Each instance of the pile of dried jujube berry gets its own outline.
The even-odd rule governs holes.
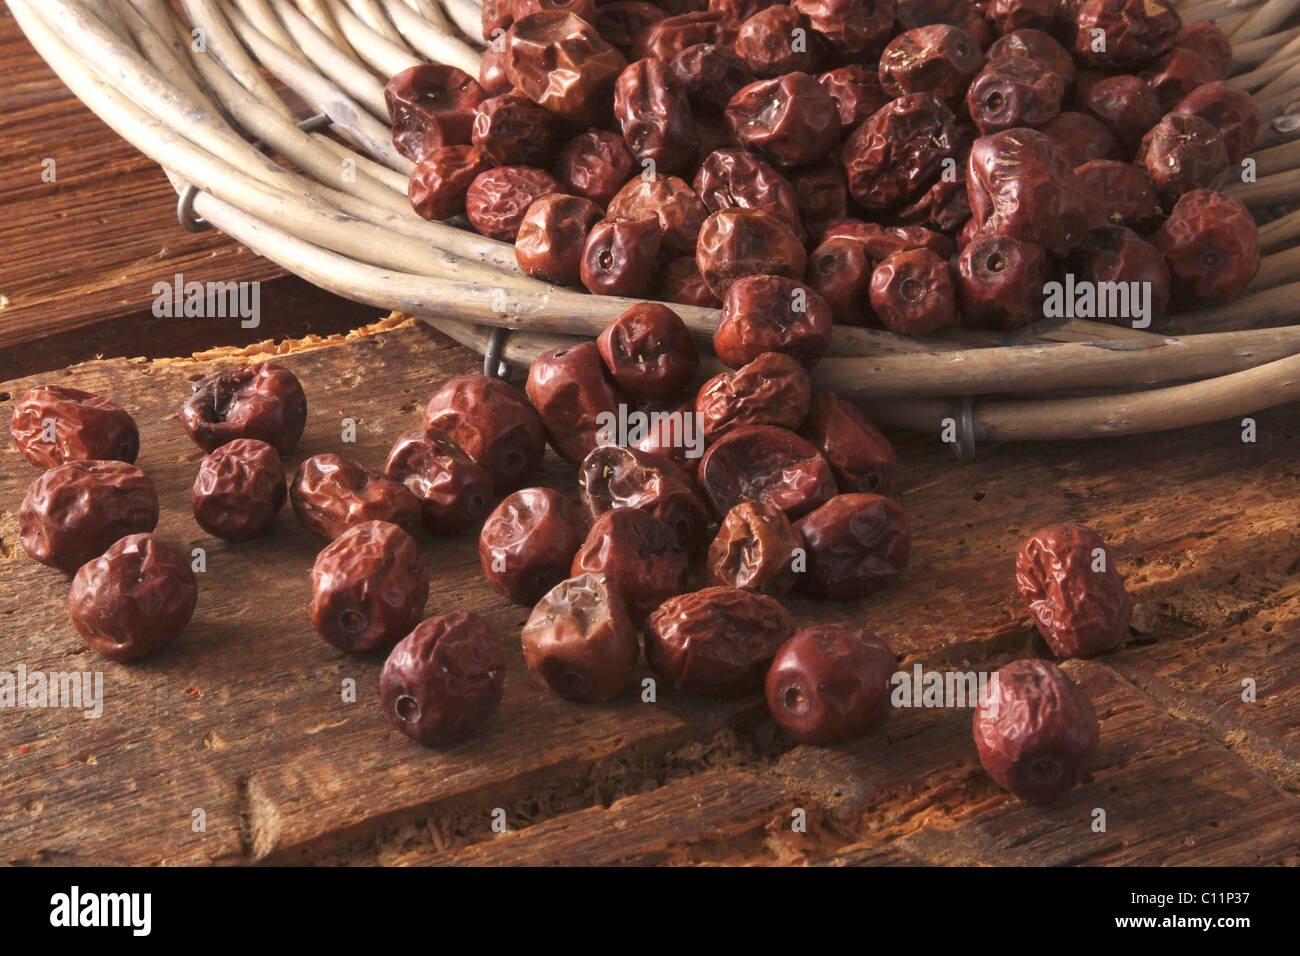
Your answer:
[[[487,583],[514,602],[534,607],[520,635],[528,669],[557,694],[574,701],[609,701],[632,686],[641,648],[659,681],[684,692],[735,696],[763,689],[775,720],[802,743],[829,743],[862,734],[887,716],[895,655],[885,642],[857,622],[823,623],[800,630],[779,599],[794,589],[828,600],[856,599],[891,585],[909,561],[910,532],[901,507],[887,496],[895,476],[895,451],[857,407],[830,393],[813,394],[805,365],[764,345],[766,333],[743,320],[720,330],[760,350],[690,393],[700,356],[680,317],[660,303],[633,306],[594,342],[545,352],[531,367],[525,392],[485,375],[452,378],[436,389],[419,428],[398,436],[382,473],[331,453],[303,459],[287,487],[281,456],[293,451],[306,423],[307,398],[292,372],[270,363],[223,370],[198,381],[177,417],[205,452],[190,494],[194,518],[206,532],[233,542],[264,534],[287,497],[301,525],[328,541],[312,567],[310,617],[321,637],[349,653],[389,651],[379,684],[383,709],[393,726],[425,745],[450,745],[470,735],[494,713],[503,693],[505,659],[501,642],[484,620],[463,610],[425,619],[431,581],[415,534],[450,535],[481,528],[478,551]],[[153,483],[135,465],[139,434],[131,415],[98,396],[57,385],[34,387],[16,403],[11,434],[23,456],[46,471],[31,484],[20,510],[21,542],[31,557],[73,576],[69,605],[74,626],[94,651],[124,663],[158,651],[183,631],[196,606],[198,586],[186,554],[153,533],[160,509]],[[995,693],[976,708],[975,733],[982,761],[997,781],[1027,799],[1050,800],[1072,787],[1097,744],[1097,718],[1085,694],[1049,661],[1022,659],[999,670]],[[1036,534],[1020,553],[1016,576],[1032,616],[1058,656],[1082,656],[1113,647],[1128,634],[1129,597],[1093,531],[1062,524]],[[606,444],[609,413],[667,396],[694,417],[663,418],[633,446]],[[577,467],[581,507],[555,489],[527,486],[542,462],[546,442]],[[688,457],[681,429],[696,421],[708,443],[699,459]]]
[[[1242,294],[1260,267],[1256,225],[1242,204],[1218,192],[1240,168],[1260,129],[1260,116],[1248,93],[1226,82],[1232,54],[1226,35],[1208,20],[1185,23],[1166,0],[713,0],[677,0],[656,4],[591,0],[485,0],[481,30],[489,45],[477,80],[454,67],[424,63],[395,75],[386,89],[396,148],[416,164],[408,190],[416,212],[434,220],[464,215],[480,234],[516,243],[517,263],[530,276],[599,293],[750,312],[799,287],[834,321],[923,336],[949,324],[1010,331],[1043,316],[1044,286],[1070,273],[1079,283],[1149,283],[1149,321],[1159,321],[1171,301],[1183,308],[1230,302]]]
[[[838,322],[924,335],[952,322],[1010,331],[1041,316],[1043,286],[1054,277],[1151,284],[1155,306],[1224,303],[1242,294],[1259,266],[1255,224],[1241,204],[1218,193],[1256,138],[1260,119],[1248,95],[1224,82],[1232,53],[1224,34],[1206,20],[1187,24],[1162,0],[857,0],[610,2],[587,0],[485,0],[483,34],[491,42],[478,80],[450,67],[424,64],[399,73],[386,87],[397,149],[417,163],[408,191],[417,212],[435,219],[464,215],[481,234],[513,241],[526,274],[598,293],[722,307],[712,346],[727,370],[695,388],[700,354],[682,318],[661,302],[631,306],[593,342],[549,350],[531,364],[525,392],[485,375],[447,380],[430,399],[421,428],[399,436],[382,473],[329,453],[303,460],[286,489],[280,457],[294,449],[307,415],[298,380],[274,364],[227,370],[198,382],[179,419],[205,451],[191,500],[205,531],[236,542],[263,533],[287,497],[302,525],[329,541],[312,568],[311,620],[323,638],[349,652],[389,651],[379,689],[391,724],[429,746],[462,741],[493,715],[503,692],[502,643],[483,620],[465,611],[424,619],[430,577],[413,534],[456,535],[478,527],[482,573],[495,591],[533,610],[520,635],[528,669],[557,694],[576,701],[606,701],[630,689],[642,647],[656,678],[679,691],[732,696],[764,689],[773,718],[801,743],[839,742],[874,727],[888,713],[895,652],[858,622],[822,623],[800,630],[779,599],[795,590],[833,602],[861,598],[892,584],[909,561],[910,529],[891,492],[895,451],[853,403],[813,390],[809,376]],[[22,543],[32,557],[72,574],[71,618],[91,647],[120,662],[155,651],[183,629],[196,603],[196,580],[180,553],[154,536],[158,497],[134,462],[139,436],[128,414],[94,395],[49,385],[31,390],[14,409],[14,441],[42,469],[21,508]],[[1050,661],[1026,658],[1000,668],[993,692],[974,709],[979,759],[997,782],[1028,801],[1055,800],[1083,775],[1098,744],[1098,720],[1088,696]],[[1057,657],[1083,657],[1118,646],[1128,633],[1131,601],[1096,532],[1063,523],[1037,532],[1018,553],[1015,580],[1041,635]],[[578,469],[581,506],[554,489],[529,486],[547,444]],[[643,412],[654,425],[616,445],[609,424]],[[704,453],[687,453],[697,428]]]

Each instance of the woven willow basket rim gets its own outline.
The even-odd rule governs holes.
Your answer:
[[[512,330],[499,355],[508,365],[525,366],[546,349],[592,337],[635,300],[587,295],[524,277],[510,246],[451,224],[427,222],[413,213],[405,192],[412,164],[392,147],[382,87],[387,77],[418,62],[444,62],[478,76],[480,56],[478,0],[180,0],[180,13],[164,0],[6,0],[22,31],[75,95],[120,135],[161,166],[181,197],[181,215],[218,229],[291,272],[345,298],[414,315],[481,354],[501,346],[500,328]],[[1286,325],[1300,317],[1300,212],[1277,208],[1300,198],[1300,26],[1291,26],[1300,0],[1184,0],[1176,5],[1185,20],[1213,18],[1233,40],[1233,83],[1251,92],[1266,123],[1251,154],[1258,177],[1224,190],[1247,204],[1259,222],[1263,264],[1247,295],[1229,306],[1176,315],[1154,333],[1077,320],[1038,322],[1010,336],[955,328],[925,340],[836,325],[829,354],[813,371],[814,386],[849,394],[882,422],[939,435],[958,424],[967,455],[976,440],[1048,440],[1150,432],[1229,419],[1300,398],[1300,325]],[[717,322],[717,310],[672,305],[705,343]],[[294,115],[264,75],[273,75],[319,114],[314,124]],[[710,356],[704,371],[721,368]]]

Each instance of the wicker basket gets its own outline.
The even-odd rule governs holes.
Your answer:
[[[416,316],[490,357],[485,364],[525,366],[544,349],[596,333],[631,302],[582,294],[528,279],[517,268],[512,247],[448,223],[428,223],[411,211],[405,191],[411,163],[393,150],[382,88],[387,77],[424,59],[445,62],[478,76],[479,49],[463,37],[477,37],[481,7],[470,0],[180,0],[181,15],[165,0],[6,0],[29,40],[75,94],[117,132],[162,166],[180,195],[179,214],[189,228],[215,227],[302,277],[343,297]],[[1036,323],[1009,338],[963,329],[921,340],[837,325],[829,355],[815,370],[814,384],[854,396],[880,421],[946,437],[967,458],[978,440],[1056,439],[1149,432],[1231,418],[1300,398],[1300,324],[1300,283],[1294,274],[1300,261],[1300,213],[1285,205],[1300,198],[1300,26],[1292,25],[1300,0],[1186,0],[1178,6],[1185,19],[1213,18],[1234,41],[1233,82],[1253,93],[1266,124],[1253,152],[1258,180],[1228,187],[1261,222],[1262,269],[1245,297],[1230,306],[1174,316],[1155,333],[1075,320]],[[717,322],[716,310],[674,306],[697,335],[706,340]],[[315,112],[305,121],[271,88],[270,73]]]

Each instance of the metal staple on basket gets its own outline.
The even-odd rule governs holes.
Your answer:
[[[215,227],[286,269],[336,294],[385,309],[411,313],[484,355],[488,374],[526,366],[545,349],[593,336],[633,302],[550,286],[522,275],[509,245],[414,215],[405,192],[412,164],[393,150],[383,92],[387,77],[415,63],[435,59],[477,75],[476,0],[181,0],[179,13],[167,0],[6,0],[23,32],[74,93],[115,130],[162,167],[178,190],[177,215],[185,229]],[[958,455],[974,455],[975,441],[1038,440],[1138,433],[1222,420],[1300,398],[1300,324],[1300,224],[1300,210],[1286,211],[1300,196],[1300,26],[1286,26],[1300,9],[1300,0],[1181,0],[1184,19],[1213,18],[1233,40],[1233,82],[1251,92],[1269,120],[1252,152],[1258,179],[1226,188],[1260,216],[1283,213],[1260,224],[1263,265],[1247,296],[1231,305],[1171,317],[1157,333],[1076,320],[1039,322],[1012,337],[954,328],[923,340],[837,325],[827,357],[813,372],[814,386],[852,395],[880,422],[938,434],[957,406]],[[701,342],[707,344],[719,315],[714,309],[673,306]],[[309,104],[315,115],[299,122],[267,76]]]

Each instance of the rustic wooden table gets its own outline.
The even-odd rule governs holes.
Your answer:
[[[0,10],[0,57],[10,81],[0,95],[0,418],[31,383],[54,380],[108,395],[138,418],[144,467],[164,502],[159,532],[208,556],[197,614],[187,633],[159,656],[127,667],[96,659],[68,623],[64,577],[29,560],[17,542],[17,508],[33,470],[6,441],[0,452],[0,688],[6,673],[103,672],[102,716],[70,708],[0,708],[0,860],[15,863],[433,863],[1220,864],[1296,863],[1300,777],[1296,708],[1300,695],[1300,433],[1294,404],[1257,415],[1257,442],[1243,442],[1240,421],[1132,439],[983,448],[977,464],[960,465],[930,437],[894,433],[901,463],[898,495],[915,530],[914,560],[899,588],[865,601],[835,606],[792,600],[799,621],[851,618],[871,625],[898,651],[901,669],[988,670],[1017,657],[1047,654],[1013,591],[1014,551],[1031,531],[1058,520],[1083,520],[1104,534],[1136,600],[1132,638],[1121,651],[1064,667],[1092,695],[1102,722],[1100,762],[1085,784],[1051,807],[1029,807],[1004,794],[978,766],[966,709],[899,709],[883,730],[847,746],[800,747],[776,731],[759,697],[721,701],[668,694],[585,707],[557,700],[528,677],[514,637],[528,610],[506,604],[479,579],[474,536],[422,542],[436,578],[429,609],[479,612],[508,640],[507,695],[485,733],[448,752],[425,751],[389,729],[377,705],[378,658],[346,657],[316,637],[304,612],[317,542],[282,512],[270,537],[237,547],[203,535],[188,512],[188,489],[200,456],[172,417],[190,381],[236,357],[276,352],[304,381],[312,416],[296,457],[334,450],[376,465],[443,377],[477,370],[479,358],[417,322],[389,321],[309,287],[220,236],[182,233],[170,212],[174,197],[161,174],[71,100]],[[197,281],[263,281],[264,324],[258,329],[152,315],[152,284],[177,272]],[[574,470],[549,455],[541,483],[572,490]],[[342,419],[356,420],[356,444],[341,442]],[[56,159],[56,182],[41,181],[44,158]]]

